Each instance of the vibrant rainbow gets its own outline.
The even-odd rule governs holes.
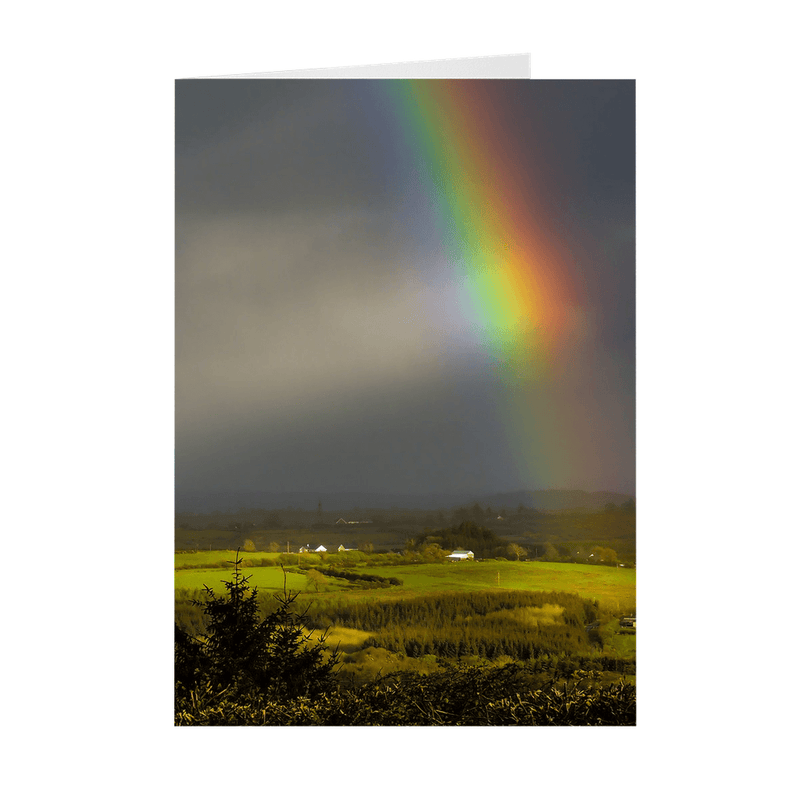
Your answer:
[[[509,444],[516,453],[521,479],[538,481],[544,478],[541,453],[555,450],[545,429],[552,421],[544,419],[541,387],[556,363],[574,289],[561,242],[549,226],[541,197],[547,186],[530,186],[531,177],[519,173],[515,149],[519,147],[503,126],[503,109],[498,109],[492,81],[383,81],[389,93],[435,220],[443,249],[468,307],[464,309],[477,323],[477,333],[483,347],[496,361],[510,401],[506,414]]]

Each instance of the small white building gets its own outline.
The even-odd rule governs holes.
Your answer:
[[[322,545],[321,545],[313,551],[319,553],[323,553],[327,552],[327,548],[326,548]]]
[[[455,550],[451,554],[447,556],[447,559],[454,561],[474,560],[474,555],[473,551]]]

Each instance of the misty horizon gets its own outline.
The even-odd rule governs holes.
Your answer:
[[[391,510],[447,510],[478,504],[483,506],[516,508],[520,506],[549,510],[586,507],[600,509],[611,503],[618,505],[636,497],[626,493],[603,491],[588,492],[576,489],[550,489],[546,490],[523,490],[507,492],[402,494],[382,493],[294,491],[293,492],[197,491],[176,493],[176,513],[236,512],[244,510],[282,510],[292,508],[299,511],[318,511],[321,505],[323,513],[354,509]]]

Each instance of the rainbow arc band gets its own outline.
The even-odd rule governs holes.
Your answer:
[[[435,218],[442,249],[462,291],[465,312],[475,318],[483,347],[508,371],[507,378],[517,383],[523,374],[529,379],[547,370],[548,354],[560,339],[567,316],[570,272],[562,262],[562,249],[529,187],[521,187],[512,138],[504,135],[503,114],[492,94],[493,81],[463,81],[412,80],[385,82],[415,164],[417,174]]]
[[[575,432],[567,426],[547,389],[568,366],[564,348],[570,334],[572,308],[579,305],[579,288],[574,282],[574,241],[562,241],[554,227],[548,182],[554,179],[547,163],[535,164],[535,158],[511,131],[514,126],[509,98],[526,86],[498,88],[498,82],[475,80],[413,80],[380,82],[402,132],[404,152],[397,157],[410,161],[433,220],[441,251],[460,291],[461,314],[469,321],[481,347],[493,363],[505,394],[499,409],[510,454],[514,458],[521,485],[548,485],[554,475],[564,473],[569,453],[575,451]],[[534,170],[520,170],[520,163],[530,165],[534,157]]]

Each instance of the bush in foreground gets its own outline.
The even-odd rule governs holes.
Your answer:
[[[525,688],[529,678],[524,668],[514,664],[502,667],[452,667],[441,673],[426,676],[398,673],[358,688],[340,686],[315,698],[271,699],[257,693],[245,697],[209,686],[199,688],[177,702],[175,725],[225,726],[258,725],[377,726],[632,726],[636,721],[636,691],[633,685],[625,683],[603,686],[578,680],[535,689]]]

